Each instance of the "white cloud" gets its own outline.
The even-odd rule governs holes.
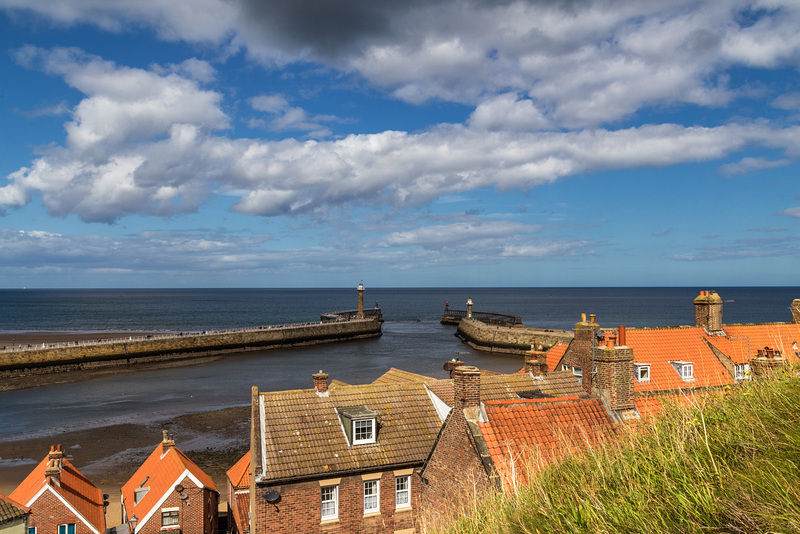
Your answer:
[[[755,171],[774,168],[787,165],[791,163],[789,159],[771,160],[761,157],[746,157],[735,163],[725,164],[720,167],[720,171],[727,176],[748,174]]]

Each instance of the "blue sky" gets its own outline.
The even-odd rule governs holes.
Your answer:
[[[366,286],[645,286],[798,285],[800,250],[800,73],[800,4],[787,1],[553,1],[411,0],[405,2],[290,0],[139,0],[0,0],[0,251],[0,287],[351,287],[363,280]]]

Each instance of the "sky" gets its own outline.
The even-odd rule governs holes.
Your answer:
[[[624,1],[354,0],[0,0],[0,288],[268,287],[378,287],[663,286],[799,285],[800,235],[800,4],[795,0]]]

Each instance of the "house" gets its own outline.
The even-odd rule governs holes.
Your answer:
[[[226,473],[228,488],[228,511],[227,515],[228,519],[228,532],[231,534],[249,534],[250,512],[250,453],[248,452],[238,461]]]
[[[514,489],[530,472],[564,455],[593,445],[616,434],[622,421],[649,420],[662,409],[665,399],[686,399],[688,394],[729,386],[747,378],[751,366],[756,375],[800,359],[795,340],[800,338],[800,326],[797,322],[747,325],[723,325],[722,320],[722,300],[716,293],[704,291],[695,299],[696,325],[682,327],[601,329],[594,315],[581,315],[572,342],[557,344],[545,353],[531,348],[520,376],[540,377],[542,373],[571,373],[581,385],[583,395],[486,401],[482,395],[487,379],[476,368],[461,367],[454,370],[455,406],[442,427],[436,442],[421,471],[421,504],[426,525],[435,527],[448,519],[449,511],[470,505],[481,491]]]
[[[106,525],[104,497],[100,489],[95,486],[74,467],[64,456],[61,445],[51,447],[49,453],[10,495],[10,499],[29,509],[28,526],[28,534],[105,534]]]
[[[166,532],[177,534],[215,534],[217,530],[217,512],[219,500],[219,492],[210,477],[176,447],[174,439],[167,431],[163,431],[162,441],[121,489],[122,521],[132,534],[158,534]]]
[[[1,494],[0,495],[0,534],[28,534],[28,518],[31,513],[30,509]]]
[[[313,388],[301,390],[262,392],[253,387],[250,471],[250,531],[284,533],[307,532],[377,532],[404,533],[420,532],[420,469],[435,444],[439,431],[451,408],[463,392],[455,388],[452,379],[440,380],[396,369],[391,369],[371,384],[351,385],[340,382],[328,386],[328,375],[321,371],[313,375]],[[557,373],[547,378],[517,375],[485,375],[486,387],[477,394],[484,401],[569,394],[582,396],[582,390],[570,373]],[[235,465],[229,472],[231,482],[239,478],[240,472]]]

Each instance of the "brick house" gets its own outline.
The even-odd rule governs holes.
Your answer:
[[[122,521],[133,534],[161,534],[167,532],[174,534],[215,534],[217,530],[219,493],[211,478],[177,448],[171,436],[164,430],[162,441],[121,489]]]
[[[250,474],[251,533],[277,532],[405,533],[420,532],[420,468],[434,445],[442,425],[459,393],[450,379],[438,380],[392,368],[371,384],[353,386],[336,381],[328,387],[328,376],[321,372],[314,374],[313,389],[271,392],[260,392],[253,387]],[[485,375],[487,386],[481,393],[482,400],[519,399],[522,395],[541,396],[556,393],[581,394],[581,389],[570,373],[557,373],[547,379],[523,375]]]
[[[228,491],[228,532],[231,534],[248,534],[250,526],[249,508],[250,502],[250,455],[248,451],[232,468],[226,472]]]
[[[28,534],[28,518],[31,513],[30,509],[5,496],[0,493],[0,534]]]
[[[11,494],[10,499],[30,509],[28,520],[28,533],[33,534],[105,534],[106,525],[103,493],[77,470],[64,456],[61,445],[51,447],[49,453]]]

